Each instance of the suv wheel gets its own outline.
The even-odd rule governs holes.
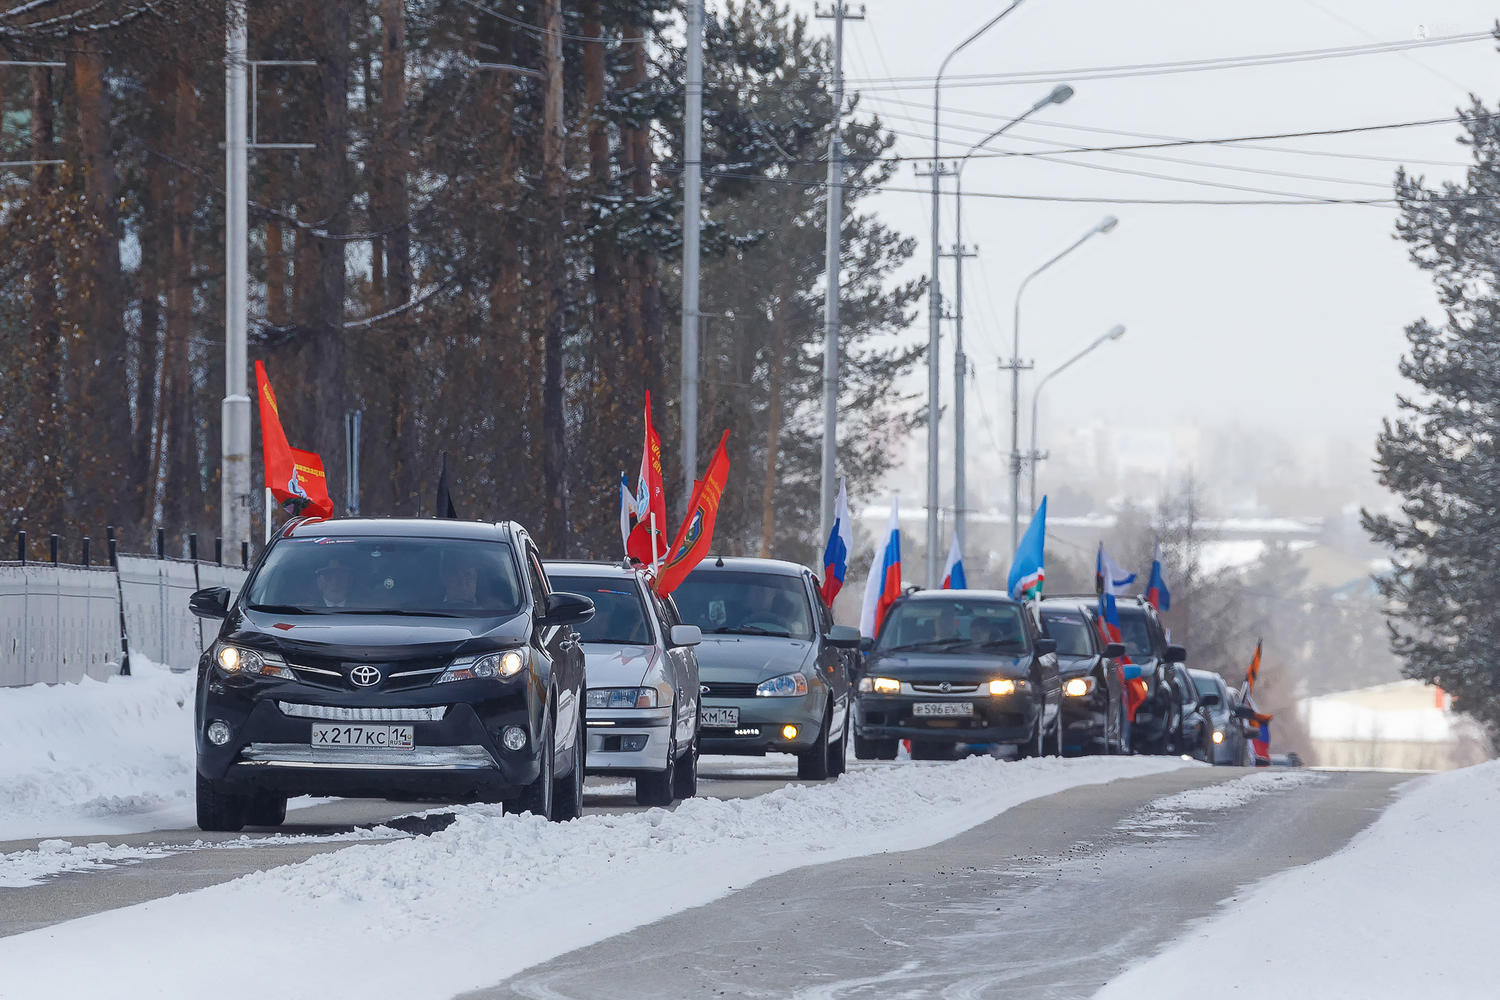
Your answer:
[[[197,823],[200,829],[206,832],[239,832],[246,825],[251,804],[251,796],[231,794],[218,790],[212,782],[198,774],[196,778],[196,803]]]
[[[525,787],[520,796],[505,803],[504,808],[506,812],[518,813],[525,812],[548,819],[552,819],[555,755],[555,748],[552,736],[553,719],[550,713],[545,717],[543,729],[538,740],[540,747],[538,777]]]
[[[854,735],[854,748],[856,758],[860,760],[895,760],[897,753],[897,741],[893,739],[877,739],[861,737],[856,731]]]
[[[554,781],[553,794],[554,805],[552,819],[561,822],[579,818],[582,814],[585,777],[587,736],[583,717],[581,711],[578,719],[573,770],[567,778]]]
[[[830,753],[829,730],[831,723],[831,705],[825,712],[817,739],[811,748],[797,755],[798,766],[797,773],[798,778],[812,780],[826,780],[830,775]]]

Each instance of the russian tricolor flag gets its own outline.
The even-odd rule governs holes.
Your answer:
[[[835,597],[840,591],[847,572],[848,557],[852,547],[852,535],[845,481],[841,476],[834,514],[834,520],[823,558],[824,574],[821,591],[824,602],[831,608]]]
[[[1169,589],[1165,581],[1161,563],[1160,546],[1158,541],[1154,548],[1152,565],[1146,591],[1146,597],[1149,603],[1159,611],[1166,611],[1170,609],[1171,597]]]
[[[879,629],[889,608],[902,594],[898,499],[893,496],[889,522],[884,536],[877,538],[871,571],[867,583],[861,613],[860,628],[863,635],[873,638],[878,635]]]
[[[963,565],[961,552],[956,530],[953,535],[952,541],[944,570],[941,589],[963,590],[967,589],[966,576]]]

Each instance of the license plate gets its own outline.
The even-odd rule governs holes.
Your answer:
[[[913,715],[920,717],[939,717],[972,716],[974,712],[973,704],[969,702],[941,702],[937,703],[914,703],[913,708]]]
[[[703,712],[702,725],[709,728],[734,728],[738,726],[739,720],[739,709],[735,707],[722,707],[718,708],[705,708]]]
[[[414,727],[409,725],[363,725],[313,724],[311,728],[311,745],[315,747],[346,747],[380,749],[414,749]]]

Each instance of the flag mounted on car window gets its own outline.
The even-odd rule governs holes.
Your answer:
[[[847,573],[848,558],[852,547],[852,528],[845,481],[841,476],[834,514],[834,520],[823,556],[824,570],[821,592],[824,602],[831,608],[835,597],[840,591]]]
[[[901,596],[901,553],[898,504],[898,498],[893,496],[890,516],[886,532],[876,540],[874,556],[862,604],[860,630],[864,636],[872,638],[877,636],[881,625],[892,604]]]
[[[645,394],[643,452],[638,476],[633,523],[627,541],[627,553],[630,558],[645,566],[654,566],[668,555],[665,495],[663,482],[661,441],[652,423],[650,394]]]
[[[706,555],[711,545],[717,512],[727,480],[729,464],[726,448],[729,432],[725,431],[702,479],[697,481],[683,521],[662,565],[655,589],[660,597],[667,597]]]
[[[956,530],[953,535],[943,574],[941,589],[962,590],[967,588],[966,574],[963,566],[962,555]]]
[[[1161,561],[1160,545],[1158,541],[1154,547],[1152,564],[1146,590],[1146,597],[1149,603],[1159,611],[1169,611],[1171,603],[1171,594],[1164,577]]]
[[[1011,597],[1017,600],[1039,599],[1042,595],[1045,573],[1045,529],[1047,505],[1047,496],[1043,497],[1018,546],[1008,575],[1007,590]]]
[[[436,517],[443,519],[457,519],[458,515],[452,499],[448,469],[448,453],[444,450],[441,455],[440,471],[437,488],[436,511]]]

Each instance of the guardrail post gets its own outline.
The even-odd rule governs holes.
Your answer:
[[[114,526],[107,526],[107,547],[109,563],[116,576],[122,656],[120,676],[131,676],[130,660],[123,588],[120,580],[117,543]]]
[[[214,556],[215,564],[219,566],[223,565],[223,538],[216,535],[214,545]]]
[[[24,530],[19,530],[17,534],[17,560],[23,567],[26,563],[27,549],[27,532]]]
[[[248,569],[249,551],[249,542],[246,540],[241,540],[241,559],[242,569]]]
[[[59,543],[60,541],[58,533],[51,533],[49,536],[49,551],[50,561],[53,566],[59,565]]]
[[[83,536],[82,541],[82,565],[86,567],[91,566],[90,551],[90,536]]]
[[[164,528],[158,527],[156,530],[156,555],[159,560],[165,558],[165,532]]]

